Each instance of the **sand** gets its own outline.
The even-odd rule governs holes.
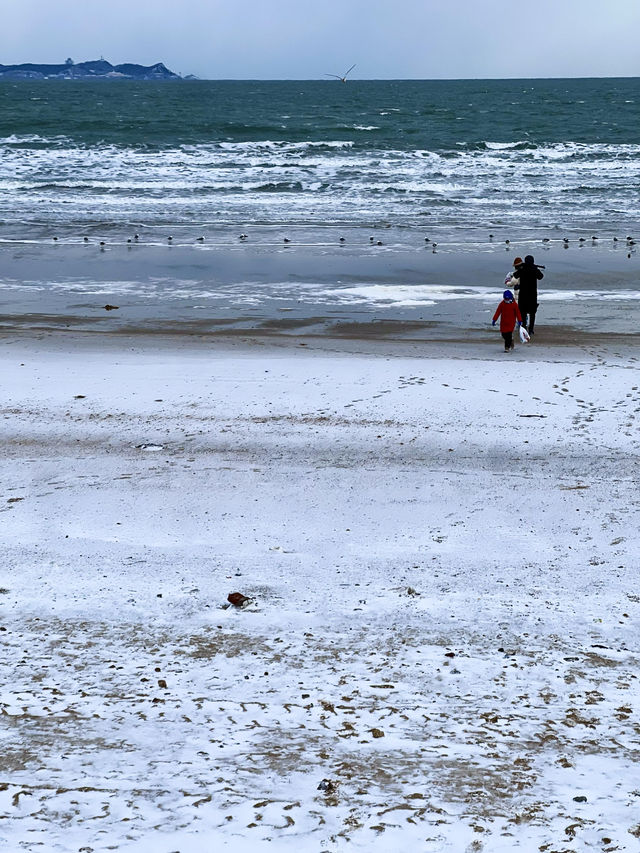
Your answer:
[[[366,336],[175,335],[5,329],[0,344],[3,387],[0,599],[2,752],[0,839],[7,850],[92,851],[312,850],[423,851],[639,850],[638,787],[638,641],[637,416],[640,409],[638,354],[629,337],[564,337],[562,347],[537,342],[505,356],[495,331],[476,342],[382,341]],[[245,609],[227,605],[232,591],[250,598]]]

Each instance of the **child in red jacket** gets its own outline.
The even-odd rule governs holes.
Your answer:
[[[522,319],[519,307],[515,301],[513,294],[510,290],[504,290],[503,299],[499,305],[494,315],[491,326],[495,326],[499,316],[500,318],[500,330],[505,343],[505,353],[514,350],[513,333],[516,327],[520,327],[522,323]]]

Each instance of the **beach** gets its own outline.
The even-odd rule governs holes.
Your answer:
[[[515,257],[532,254],[547,273],[540,286],[539,326],[544,326],[547,343],[559,344],[601,339],[602,334],[629,341],[636,331],[635,305],[640,298],[637,246],[608,236],[569,243],[541,238],[506,242],[495,239],[460,244],[451,239],[434,244],[419,233],[388,229],[378,233],[362,227],[351,230],[349,241],[339,242],[340,228],[330,233],[288,230],[292,242],[285,244],[280,234],[251,233],[245,240],[224,231],[209,230],[206,242],[199,243],[195,232],[168,240],[166,236],[84,241],[80,234],[48,239],[0,241],[0,328],[118,333],[265,338],[303,336],[305,340],[384,339],[393,342],[470,341],[493,348],[494,342],[489,325]],[[371,234],[382,239],[370,244]]]
[[[393,336],[223,333],[153,327],[104,329],[114,312],[80,330],[50,320],[3,326],[1,626],[3,642],[1,709],[4,725],[1,837],[6,849],[168,851],[291,849],[326,850],[638,850],[638,648],[637,414],[640,409],[637,350],[631,335],[592,338],[584,330],[562,345],[545,344],[543,323],[535,343],[504,355],[498,333],[484,329],[484,339],[393,340]],[[243,608],[228,604],[234,591],[248,598]]]
[[[517,80],[245,80],[153,82],[2,79],[0,83],[0,542],[0,719],[0,846],[7,851],[162,853],[274,851],[452,853],[640,851],[638,671],[638,430],[640,385],[637,337],[639,168],[637,79],[629,78]],[[542,265],[534,340],[508,353],[491,321],[517,255]]]

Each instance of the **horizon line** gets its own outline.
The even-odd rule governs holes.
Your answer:
[[[344,84],[376,82],[462,82],[507,81],[574,80],[631,80],[640,79],[640,73],[627,75],[575,75],[563,76],[551,75],[534,77],[528,76],[503,77],[499,76],[473,77],[383,77],[351,78]],[[341,81],[327,80],[324,76],[312,77],[206,77],[193,74],[180,74],[173,72],[179,75],[175,78],[164,80],[114,80],[110,82],[160,82],[164,83],[181,82],[294,82],[300,83],[311,82],[322,82],[331,85]],[[70,78],[64,82],[76,82],[103,81],[104,77],[91,77],[87,78]],[[27,79],[23,80],[11,79],[11,82],[43,82],[43,79]],[[51,64],[49,63],[29,63],[33,64]],[[136,63],[120,63],[124,64],[138,64]]]

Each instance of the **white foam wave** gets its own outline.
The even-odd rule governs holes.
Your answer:
[[[69,145],[74,145],[68,137],[61,135],[50,137],[46,137],[36,134],[11,134],[5,137],[0,137],[0,145],[25,145],[32,144],[45,145],[49,144],[60,145],[65,143]]]
[[[307,150],[322,148],[336,149],[349,148],[353,147],[353,142],[340,140],[294,142],[282,141],[260,140],[262,141],[223,142],[202,146],[184,146],[182,150],[189,150],[194,151],[205,150],[214,151],[218,148],[227,151],[280,151],[303,152]]]
[[[332,296],[339,302],[350,304],[358,303],[385,304],[396,307],[416,307],[433,305],[441,301],[460,300],[472,300],[495,303],[501,299],[501,287],[490,288],[484,287],[461,287],[445,285],[395,285],[363,284],[358,286],[319,291],[322,296]],[[640,299],[640,292],[629,290],[554,290],[539,291],[541,300],[558,302],[583,301],[635,301]]]
[[[84,222],[99,207],[110,221],[147,221],[152,213],[156,222],[172,218],[162,202],[170,203],[176,221],[210,221],[221,218],[248,223],[273,219],[281,221],[379,221],[389,218],[404,222],[428,215],[445,226],[487,227],[487,222],[529,227],[552,226],[598,229],[613,227],[631,228],[640,215],[640,198],[634,188],[640,183],[640,145],[585,145],[569,142],[528,148],[519,143],[489,143],[480,149],[451,151],[363,149],[347,141],[282,142],[266,140],[183,146],[167,151],[113,146],[77,147],[59,137],[53,147],[40,146],[45,137],[8,136],[0,149],[0,219],[30,221],[48,215],[53,222]],[[34,145],[26,155],[23,145],[30,138]],[[525,196],[531,203],[518,203]]]

